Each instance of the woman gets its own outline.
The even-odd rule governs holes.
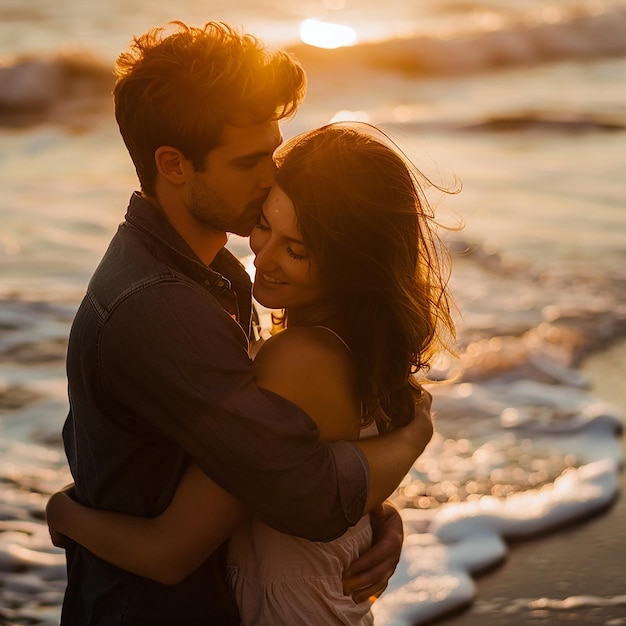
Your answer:
[[[283,309],[272,337],[258,350],[255,360],[258,365],[257,384],[298,404],[316,421],[322,440],[353,440],[373,430],[386,431],[409,421],[421,392],[415,376],[426,371],[432,356],[453,334],[447,280],[434,229],[434,217],[418,183],[417,173],[381,132],[365,124],[334,124],[300,135],[283,147],[277,156],[278,174],[249,242],[256,257],[255,298],[268,309]],[[243,523],[229,542],[229,569],[243,624],[371,624],[369,602],[356,604],[342,592],[342,572],[371,542],[371,529],[367,517],[334,542],[317,543],[285,535],[254,519],[244,522],[246,513],[231,495],[221,492],[220,505],[209,510],[206,502],[215,502],[217,486],[196,467],[190,468],[169,508],[157,518],[146,519],[90,510],[61,495],[53,497],[48,508],[49,525],[113,564],[161,582],[173,584],[195,569],[212,549],[223,528],[223,540],[236,519]]]

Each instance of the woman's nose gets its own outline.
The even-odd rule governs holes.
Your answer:
[[[264,271],[270,270],[275,264],[273,260],[272,246],[270,242],[266,242],[265,244],[257,248],[255,253],[254,266],[258,269]]]

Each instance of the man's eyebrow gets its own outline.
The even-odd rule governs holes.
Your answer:
[[[242,161],[250,161],[262,158],[273,155],[278,147],[283,143],[283,136],[281,132],[277,137],[277,141],[276,145],[273,149],[269,150],[259,150],[255,152],[250,153],[237,156],[232,159],[233,162]]]
[[[269,156],[273,155],[274,151],[264,150],[237,156],[233,157],[232,162],[249,161],[257,160]]]

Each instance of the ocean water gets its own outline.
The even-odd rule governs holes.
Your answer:
[[[455,384],[433,386],[437,433],[394,496],[404,515],[407,537],[404,556],[389,589],[375,605],[378,625],[423,624],[475,599],[474,575],[506,558],[507,540],[558,531],[561,525],[605,510],[620,490],[622,414],[591,387],[580,367],[586,355],[624,344],[626,309],[626,1],[524,0],[388,2],[337,0],[212,2],[210,11],[198,0],[183,0],[174,7],[145,1],[3,0],[0,4],[0,491],[0,624],[57,624],[65,581],[63,553],[50,545],[42,514],[48,494],[70,481],[59,434],[67,409],[64,357],[69,326],[89,278],[122,216],[136,183],[133,168],[115,128],[109,96],[112,62],[133,35],[176,18],[195,24],[217,18],[259,35],[272,45],[287,46],[301,60],[309,76],[309,91],[300,112],[282,128],[286,136],[340,118],[367,120],[381,126],[429,177],[447,186],[463,185],[459,194],[431,196],[443,224],[466,226],[445,235],[454,259],[452,286],[459,308],[459,358],[439,361],[432,378],[455,377]],[[300,26],[309,18],[316,43],[334,36],[328,24],[350,28],[357,45],[328,50],[299,42]],[[625,617],[623,600],[605,597],[585,601],[615,605],[614,625]],[[250,252],[244,240],[233,236],[228,245],[247,263]],[[576,598],[559,598],[576,613]]]

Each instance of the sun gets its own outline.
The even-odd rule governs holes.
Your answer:
[[[317,47],[331,49],[347,46],[351,46],[357,42],[357,38],[355,30],[348,26],[330,23],[314,19],[307,19],[300,23],[300,37],[303,43]]]

